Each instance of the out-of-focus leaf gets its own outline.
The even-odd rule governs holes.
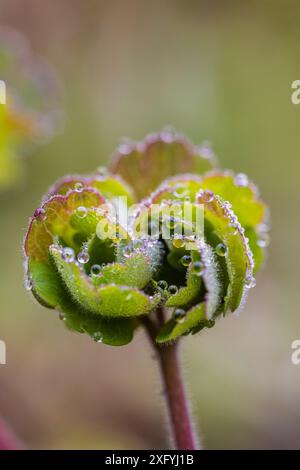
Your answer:
[[[175,132],[166,130],[159,133],[147,136],[143,142],[133,143],[124,143],[119,146],[112,158],[110,166],[111,172],[121,175],[134,189],[138,197],[142,198],[150,194],[158,185],[162,181],[170,176],[182,173],[194,173],[199,174],[212,169],[215,165],[215,161],[201,147],[192,145],[183,135]]]

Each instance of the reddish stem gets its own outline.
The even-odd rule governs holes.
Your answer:
[[[151,341],[159,357],[161,373],[163,382],[171,428],[175,445],[178,450],[194,450],[199,449],[198,441],[194,429],[191,417],[188,400],[181,372],[180,362],[178,355],[178,341],[168,346],[160,347],[155,341],[157,333],[158,325],[151,321],[149,317],[144,317],[144,324]]]
[[[180,363],[178,355],[178,342],[163,348],[159,348],[159,354],[161,367],[162,377],[165,387],[165,393],[170,420],[176,446],[180,450],[195,450],[199,448],[191,417],[186,391],[182,377]]]

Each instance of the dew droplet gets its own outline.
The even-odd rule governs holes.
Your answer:
[[[168,284],[165,280],[161,280],[157,282],[157,285],[160,289],[165,290],[168,288]]]
[[[269,225],[266,223],[263,223],[259,224],[256,228],[257,233],[259,234],[264,233],[268,233],[270,229]]]
[[[82,192],[83,188],[83,184],[81,182],[77,182],[76,184],[75,182],[74,188],[76,192]]]
[[[72,263],[75,259],[75,254],[73,249],[69,247],[67,247],[63,249],[62,254],[62,259],[67,262],[70,263]]]
[[[186,315],[186,311],[184,309],[178,308],[174,310],[173,317],[177,323],[182,323],[184,320]]]
[[[127,245],[123,248],[122,252],[124,256],[124,257],[128,258],[132,253],[131,247],[128,245]]]
[[[108,171],[106,167],[102,166],[98,166],[97,169],[97,173],[101,176],[106,176],[108,175]]]
[[[183,247],[185,243],[183,239],[180,235],[176,234],[175,235],[173,239],[172,243],[175,248],[181,248]]]
[[[192,258],[190,255],[184,255],[181,259],[181,261],[180,259],[182,265],[186,267],[189,266],[190,262],[191,264]]]
[[[101,333],[102,332],[94,332],[92,336],[94,341],[98,343],[101,343],[103,341],[103,337]]]
[[[260,237],[257,242],[257,245],[262,248],[266,248],[270,243],[270,238],[268,233],[260,233]]]
[[[78,254],[77,259],[79,263],[84,264],[88,262],[90,258],[89,253],[85,250],[82,251]]]
[[[216,246],[215,251],[217,255],[222,257],[226,255],[227,253],[227,247],[222,243],[221,243]]]
[[[126,155],[130,154],[133,149],[132,144],[131,145],[130,141],[125,141],[119,145],[118,150],[121,154]]]
[[[32,290],[33,287],[31,279],[28,277],[26,277],[25,280],[25,289],[29,291]]]
[[[80,206],[76,208],[76,216],[81,219],[85,218],[87,214],[87,208],[83,206]]]
[[[172,143],[174,140],[174,132],[171,131],[167,129],[163,129],[163,130],[160,134],[160,136],[161,140],[165,143]]]
[[[208,190],[205,190],[200,193],[200,201],[204,203],[209,203],[213,201],[214,199],[214,193],[212,191]]]
[[[254,288],[256,285],[256,281],[254,277],[252,276],[250,276],[246,278],[245,283],[245,287],[249,289]]]
[[[234,180],[235,185],[239,187],[243,187],[248,186],[248,182],[249,183],[247,175],[243,173],[239,173],[235,175]]]
[[[94,276],[99,276],[101,272],[101,266],[98,264],[94,264],[93,266],[92,264],[91,270],[91,274]]]
[[[200,261],[194,261],[192,265],[192,270],[193,274],[197,274],[195,275],[200,276],[204,273],[203,272],[204,267],[202,262]]]
[[[175,285],[170,285],[168,289],[169,293],[173,295],[175,295],[178,291],[178,287]]]
[[[211,147],[211,144],[212,143],[204,141],[199,147],[198,145],[198,151],[203,158],[208,159],[208,160],[213,158],[214,157],[214,153]]]

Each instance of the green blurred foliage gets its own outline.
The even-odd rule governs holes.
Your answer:
[[[26,162],[29,176],[27,186],[1,196],[1,304],[0,337],[7,342],[7,365],[0,368],[1,393],[0,409],[31,447],[161,448],[166,446],[163,428],[164,416],[155,362],[151,358],[151,350],[142,334],[130,345],[122,350],[99,346],[83,336],[66,333],[57,320],[33,302],[23,287],[21,243],[28,217],[38,205],[40,196],[57,177],[67,173],[87,172],[105,162],[122,135],[139,140],[148,132],[170,123],[197,142],[207,139],[212,141],[223,166],[247,173],[259,186],[272,214],[272,240],[266,269],[258,275],[257,286],[241,316],[227,318],[212,329],[185,341],[184,362],[194,404],[195,419],[203,426],[206,448],[299,448],[300,422],[299,402],[300,368],[290,363],[291,342],[300,336],[298,288],[299,173],[300,169],[299,150],[300,107],[291,104],[291,83],[300,77],[298,45],[300,38],[300,4],[295,0],[269,0],[249,2],[117,1],[49,1],[27,0],[26,7],[15,0],[3,0],[0,9],[0,22],[16,28],[28,36],[34,48],[55,66],[65,90],[64,103],[67,120],[65,131],[44,147],[39,147]]]

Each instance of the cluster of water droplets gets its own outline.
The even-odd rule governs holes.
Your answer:
[[[231,229],[231,233],[236,235],[239,234],[243,241],[245,248],[248,261],[249,262],[246,275],[245,286],[248,289],[255,287],[256,283],[255,279],[253,276],[254,263],[253,254],[250,248],[249,241],[248,237],[245,236],[245,230],[239,222],[237,217],[231,209],[231,204],[227,201],[223,204],[224,208],[224,214],[228,217],[229,221],[229,226]]]

